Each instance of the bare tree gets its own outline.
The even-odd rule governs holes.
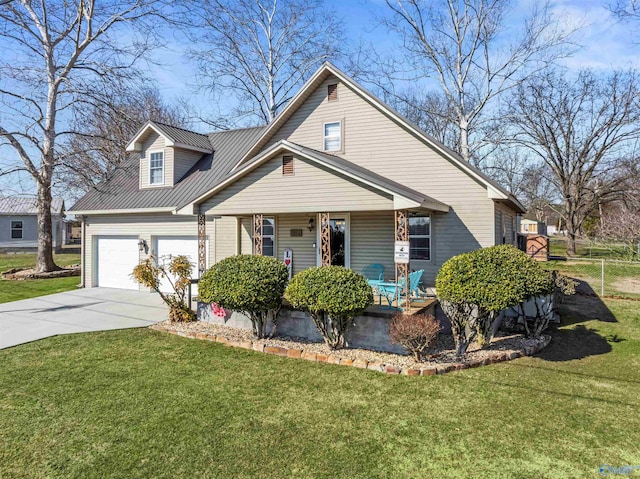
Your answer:
[[[0,37],[3,41],[3,48],[0,52],[0,96],[4,109],[0,122],[0,140],[12,147],[22,164],[3,168],[2,175],[25,170],[34,180],[37,187],[38,227],[38,252],[36,269],[40,272],[58,269],[53,260],[51,226],[51,187],[59,157],[58,146],[61,137],[70,132],[66,127],[75,112],[97,99],[89,93],[95,91],[94,84],[104,78],[122,75],[140,75],[129,68],[154,45],[153,29],[142,24],[158,13],[159,4],[158,0],[117,0],[105,1],[85,0],[47,1],[16,0],[0,5]],[[130,24],[137,24],[138,29],[126,29]]]
[[[449,102],[445,95],[437,91],[423,92],[417,89],[413,88],[396,95],[388,95],[385,99],[392,107],[427,133],[442,143],[455,151],[459,151],[459,138],[456,119],[455,110]]]
[[[587,216],[603,205],[620,197],[624,190],[624,177],[616,173],[640,136],[640,118],[638,78],[635,72],[617,72],[602,78],[589,71],[582,71],[573,79],[568,79],[566,71],[552,71],[532,78],[517,88],[512,101],[511,123],[515,128],[514,143],[526,148],[545,164],[552,175],[551,180],[562,196],[563,204],[562,216],[566,223],[568,237],[567,254],[575,255],[576,239]]]
[[[629,20],[636,20],[640,19],[640,1],[636,0],[616,0],[615,2],[608,4],[609,9],[618,19],[626,21]]]
[[[189,51],[191,57],[196,60],[199,72],[198,80],[202,87],[212,92],[234,92],[239,105],[234,113],[237,119],[249,118],[264,123],[270,123],[279,111],[290,99],[300,86],[323,61],[339,58],[344,44],[342,25],[334,11],[325,5],[322,0],[205,0],[195,3],[189,11],[186,32],[195,43]],[[194,16],[198,20],[193,24]]]
[[[467,161],[472,160],[478,145],[473,145],[472,137],[480,126],[483,114],[492,100],[519,84],[525,77],[543,69],[551,62],[567,53],[565,48],[572,32],[560,29],[547,4],[535,8],[521,26],[518,34],[505,38],[505,17],[509,12],[511,1],[505,0],[385,0],[392,14],[382,21],[390,30],[400,36],[405,54],[402,67],[393,65],[386,71],[392,83],[403,69],[410,72],[413,80],[435,78],[439,83],[450,107],[454,109],[460,155]],[[377,84],[388,91],[393,89],[374,80]]]
[[[620,201],[609,205],[608,211],[603,216],[601,223],[597,231],[599,237],[612,241],[621,242],[625,247],[625,251],[630,258],[640,256],[640,203],[631,204]]]
[[[62,154],[57,174],[58,182],[64,185],[68,194],[82,194],[110,177],[128,158],[128,154],[125,150],[127,144],[140,127],[149,120],[153,120],[179,127],[188,127],[190,113],[185,102],[181,102],[170,104],[165,101],[156,87],[147,85],[131,87],[127,85],[115,85],[101,93],[110,100],[107,102],[94,103],[76,113],[73,123],[73,133],[61,148],[67,153]]]

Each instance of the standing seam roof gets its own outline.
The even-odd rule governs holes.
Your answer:
[[[205,193],[226,177],[240,157],[252,146],[264,129],[264,127],[248,128],[210,133],[206,135],[214,154],[204,154],[174,187],[139,189],[139,154],[132,154],[126,163],[116,170],[110,178],[98,185],[78,201],[69,211],[96,210],[112,210],[172,207],[178,208],[189,203]]]

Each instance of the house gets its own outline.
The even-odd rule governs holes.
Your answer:
[[[134,266],[149,255],[188,254],[197,265],[197,274],[226,257],[242,253],[282,256],[291,253],[293,273],[315,265],[337,264],[360,271],[370,263],[383,264],[386,279],[395,279],[394,246],[398,240],[410,242],[410,265],[398,265],[400,277],[412,270],[424,269],[424,283],[432,284],[441,265],[450,257],[473,249],[504,243],[516,244],[517,218],[525,210],[518,200],[501,186],[415,126],[330,63],[323,64],[269,126],[202,134],[151,121],[139,130],[127,147],[131,159],[109,181],[82,197],[70,211],[82,220],[82,280],[85,287],[139,288],[129,277]]]
[[[0,197],[0,251],[16,251],[37,249],[38,241],[37,208],[37,202],[36,198]],[[64,212],[64,201],[60,198],[53,198],[51,206],[52,222],[52,238],[54,250],[58,252],[62,244],[62,235]]]
[[[65,219],[63,223],[63,244],[68,245],[77,244],[81,244],[81,232],[82,230],[80,221],[68,219]]]
[[[525,234],[532,234],[547,235],[547,227],[546,222],[529,219],[523,218],[520,222],[520,233]]]

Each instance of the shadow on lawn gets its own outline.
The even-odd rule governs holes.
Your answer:
[[[577,294],[565,298],[558,308],[558,312],[561,318],[561,325],[564,329],[550,329],[552,340],[548,347],[535,356],[550,361],[566,361],[609,353],[612,349],[611,343],[625,341],[617,336],[605,337],[599,334],[597,329],[580,324],[588,321],[617,322],[616,318],[606,305],[589,286],[586,282],[581,282],[577,289]],[[570,329],[565,327],[575,325]]]

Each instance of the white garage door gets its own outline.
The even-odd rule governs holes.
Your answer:
[[[134,268],[139,262],[138,238],[133,236],[104,236],[98,237],[96,246],[97,262],[97,286],[102,287],[106,287],[128,289],[139,289],[138,284],[133,281],[130,276]]]
[[[184,255],[188,257],[193,266],[192,278],[198,278],[198,269],[197,265],[198,259],[198,242],[196,236],[162,236],[156,237],[155,246],[156,254],[160,262],[164,259],[162,257]],[[161,282],[161,290],[164,292],[173,292],[171,285],[166,279]],[[194,285],[192,292],[197,296],[197,286]],[[207,253],[208,251],[208,242],[207,244]]]

